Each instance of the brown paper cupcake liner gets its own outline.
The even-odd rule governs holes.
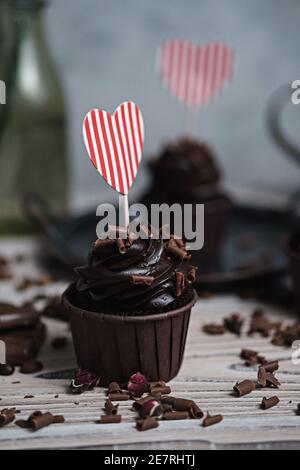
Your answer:
[[[131,375],[138,371],[145,375],[149,381],[163,380],[167,382],[177,375],[182,362],[191,310],[197,299],[195,291],[192,300],[185,305],[177,309],[163,313],[143,316],[124,316],[112,315],[88,311],[77,307],[72,302],[76,292],[73,284],[64,293],[62,299],[64,305],[68,310],[74,345],[79,367],[95,372],[100,377],[101,385],[106,386],[112,381],[126,382]]]

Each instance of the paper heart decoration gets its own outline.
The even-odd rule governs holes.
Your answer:
[[[86,148],[92,162],[96,169],[108,184],[120,193],[127,195],[135,179],[141,159],[144,137],[144,127],[142,113],[135,103],[129,101],[123,103],[117,108],[112,116],[104,110],[98,109],[91,110],[86,114],[83,124],[83,134]]]
[[[234,51],[225,44],[216,42],[199,46],[180,39],[165,42],[159,47],[157,65],[160,78],[165,85],[174,96],[181,102],[191,109],[197,109],[208,103],[223,91],[225,84],[231,81],[233,75],[234,61]]]

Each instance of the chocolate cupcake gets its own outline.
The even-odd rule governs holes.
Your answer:
[[[175,203],[186,204],[205,204],[204,247],[199,251],[193,253],[193,258],[197,261],[213,261],[217,256],[221,241],[223,237],[227,215],[231,205],[229,199],[220,188],[221,173],[217,165],[216,160],[210,148],[204,143],[185,138],[174,143],[166,145],[158,157],[150,160],[149,167],[153,178],[153,182],[149,192],[143,196],[142,202],[148,206],[153,203],[164,203],[171,204]]]
[[[288,240],[286,250],[290,263],[293,280],[296,305],[298,313],[300,313],[300,229],[292,234]]]
[[[114,240],[97,240],[91,249],[86,266],[76,268],[78,281],[70,286],[63,295],[63,303],[68,310],[78,364],[81,368],[90,370],[98,374],[103,385],[107,385],[111,381],[125,382],[135,371],[140,371],[151,381],[162,379],[168,381],[178,373],[183,356],[191,308],[197,299],[193,287],[195,277],[195,267],[190,264],[190,258],[181,240],[172,238],[166,242],[163,238],[133,239],[129,237],[125,240],[118,238]]]

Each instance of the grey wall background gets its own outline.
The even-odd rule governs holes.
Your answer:
[[[155,52],[159,44],[167,38],[180,37],[199,43],[215,40],[226,41],[236,49],[238,60],[236,77],[233,84],[218,101],[200,111],[197,135],[212,144],[226,175],[226,182],[240,187],[282,195],[289,193],[300,186],[300,168],[295,167],[270,140],[265,125],[265,106],[270,93],[280,85],[300,78],[299,48],[300,0],[93,0],[51,0],[45,12],[44,21],[52,52],[61,76],[68,101],[70,132],[70,157],[72,168],[72,181],[71,190],[74,206],[83,208],[114,197],[113,193],[99,177],[88,161],[81,134],[82,119],[90,108],[98,106],[112,112],[119,103],[130,98],[140,105],[144,115],[146,134],[144,158],[157,151],[162,142],[182,135],[185,111],[162,87],[154,71]],[[286,110],[284,122],[290,134],[296,140],[298,135],[300,145],[299,128],[300,106],[290,105]],[[141,168],[132,192],[132,198],[136,198],[148,181],[147,171]]]

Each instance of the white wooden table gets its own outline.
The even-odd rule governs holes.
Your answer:
[[[221,413],[224,417],[223,423],[204,429],[198,419],[174,422],[161,422],[159,428],[143,432],[136,431],[130,402],[120,402],[120,409],[123,419],[121,424],[100,425],[96,423],[102,413],[105,397],[104,388],[99,388],[81,395],[67,394],[71,371],[76,365],[68,324],[47,318],[48,336],[40,356],[45,368],[40,374],[46,374],[48,378],[20,374],[17,370],[11,377],[0,377],[0,408],[16,406],[21,412],[17,419],[26,419],[35,409],[65,415],[66,423],[53,425],[35,432],[19,428],[12,423],[0,429],[0,449],[81,448],[125,449],[190,449],[257,448],[261,449],[278,448],[300,449],[300,417],[295,414],[296,404],[300,402],[300,367],[291,363],[291,350],[273,346],[270,341],[259,336],[239,338],[228,333],[223,336],[208,336],[201,332],[201,325],[208,322],[221,322],[223,317],[233,312],[241,312],[246,319],[258,304],[253,301],[240,299],[234,296],[221,296],[198,301],[192,313],[184,361],[179,375],[171,383],[173,395],[194,399],[203,410],[215,414]],[[277,375],[282,385],[278,391],[273,389],[257,390],[245,397],[237,398],[232,395],[232,387],[236,381],[248,378],[255,380],[256,368],[246,368],[238,356],[241,348],[255,349],[270,359],[280,359],[280,368]],[[23,275],[34,276],[38,268],[31,256],[36,244],[29,240],[0,240],[0,253],[8,256],[18,253],[28,253],[28,259],[15,267],[17,277],[21,279]],[[41,288],[34,288],[21,293],[16,291],[12,282],[0,282],[0,300],[19,302],[30,298],[38,292],[60,293],[66,285],[60,282]],[[64,334],[70,338],[68,347],[60,351],[54,350],[50,345],[51,338]],[[276,394],[280,399],[279,405],[267,411],[262,411],[259,406],[263,396],[269,397]],[[287,313],[265,306],[268,313],[274,318],[288,319]],[[49,377],[49,372],[65,371],[61,379]],[[35,396],[24,400],[26,394]]]

